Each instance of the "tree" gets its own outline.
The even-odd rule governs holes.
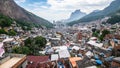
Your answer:
[[[103,37],[104,37],[108,34],[110,34],[110,31],[106,30],[103,30],[102,33]]]
[[[16,47],[12,49],[13,54],[14,53],[21,54],[25,54],[29,55],[30,53],[30,49],[29,48],[25,46],[20,46],[22,47]]]
[[[95,31],[92,35],[92,36],[97,37],[100,35],[96,32]]]
[[[16,20],[17,24],[19,24],[22,28],[24,30],[31,30],[31,28],[35,26],[33,23],[25,21]]]
[[[39,55],[39,52],[43,46],[44,48],[47,42],[45,38],[41,36],[38,36],[34,38],[29,38],[24,41],[25,45],[26,46],[31,50],[31,54],[34,55]]]
[[[92,32],[95,32],[97,30],[94,28],[93,27]]]
[[[103,41],[104,37],[103,35],[100,35],[99,40],[102,41]]]
[[[17,34],[14,30],[10,30],[8,34],[8,35],[13,36],[15,36]]]
[[[45,38],[41,36],[39,36],[35,38],[35,44],[39,46],[37,47],[45,47],[45,46],[47,42]]]
[[[97,37],[99,37],[100,31],[101,30],[95,30],[97,29],[93,30],[92,29],[93,33],[92,36]]]
[[[0,29],[0,34],[7,34],[7,33],[4,29]]]
[[[24,46],[28,47],[31,51],[31,54],[34,54],[35,44],[34,43],[34,39],[29,37],[30,38],[27,38],[24,42]]]
[[[99,38],[102,42],[104,38],[107,34],[110,34],[110,31],[106,30],[103,30],[102,33]]]
[[[33,42],[33,38],[29,38],[31,37],[27,38],[24,42],[26,46],[31,46]]]
[[[13,21],[12,19],[6,16],[0,14],[0,25],[2,28],[11,26],[11,25]]]

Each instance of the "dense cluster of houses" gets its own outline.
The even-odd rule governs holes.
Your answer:
[[[20,31],[19,35],[11,37],[6,35],[0,35],[0,68],[116,68],[120,67],[120,28],[119,24],[111,25],[107,24],[103,26],[104,25],[97,24],[93,26],[93,24],[85,25],[83,26],[76,27],[61,28],[48,30],[44,29],[33,28],[31,31]],[[24,55],[20,54],[12,54],[12,48],[14,47],[23,45],[24,43],[23,41],[29,37],[35,37],[38,36],[42,36],[46,38],[47,39],[47,43],[45,48],[41,51],[38,52],[43,55],[45,56]],[[104,38],[104,41],[99,41],[99,38],[97,37],[93,37],[92,34],[93,33],[92,30],[94,28],[99,29],[100,31],[100,32],[105,29],[109,30],[111,33],[106,35]],[[16,29],[20,29],[18,28],[16,27]]]

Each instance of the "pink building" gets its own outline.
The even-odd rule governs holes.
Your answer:
[[[0,45],[0,57],[2,57],[2,56],[5,52],[3,48],[3,42],[1,42]]]

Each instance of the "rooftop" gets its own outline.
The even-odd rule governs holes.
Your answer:
[[[10,59],[4,63],[0,65],[0,68],[11,68],[13,66],[23,58],[14,57]]]
[[[58,60],[59,59],[58,54],[52,54],[51,57],[51,61]]]
[[[112,60],[115,61],[119,63],[120,63],[120,57],[117,57]]]
[[[91,63],[88,57],[86,56],[82,59],[84,60],[76,61],[76,62],[78,66],[78,68],[83,68],[91,66],[93,66],[93,65],[92,61]]]
[[[70,60],[70,61],[73,67],[76,67],[76,61],[82,60],[82,58],[78,57],[73,57],[68,59]]]
[[[26,68],[30,68],[33,67],[33,68],[37,67],[39,63],[43,63],[49,61],[49,56],[27,56],[27,60],[29,63]]]
[[[15,39],[13,38],[8,38],[4,40],[2,41],[4,42],[11,41]]]
[[[14,68],[12,67],[17,68],[22,62],[23,64],[24,60],[26,60],[26,55],[20,54],[6,54],[6,58],[5,56],[4,58],[0,60],[0,68]]]
[[[63,50],[59,51],[59,57],[62,58],[66,58],[70,57],[70,54],[68,50]]]

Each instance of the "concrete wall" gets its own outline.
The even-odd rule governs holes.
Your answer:
[[[23,62],[18,68],[26,68],[27,64],[27,60]]]
[[[10,56],[9,56],[5,57],[5,58],[0,60],[0,65],[9,60],[10,58]]]
[[[10,54],[8,55],[12,58],[13,57],[17,57],[22,58],[26,56],[27,55],[19,54]]]

